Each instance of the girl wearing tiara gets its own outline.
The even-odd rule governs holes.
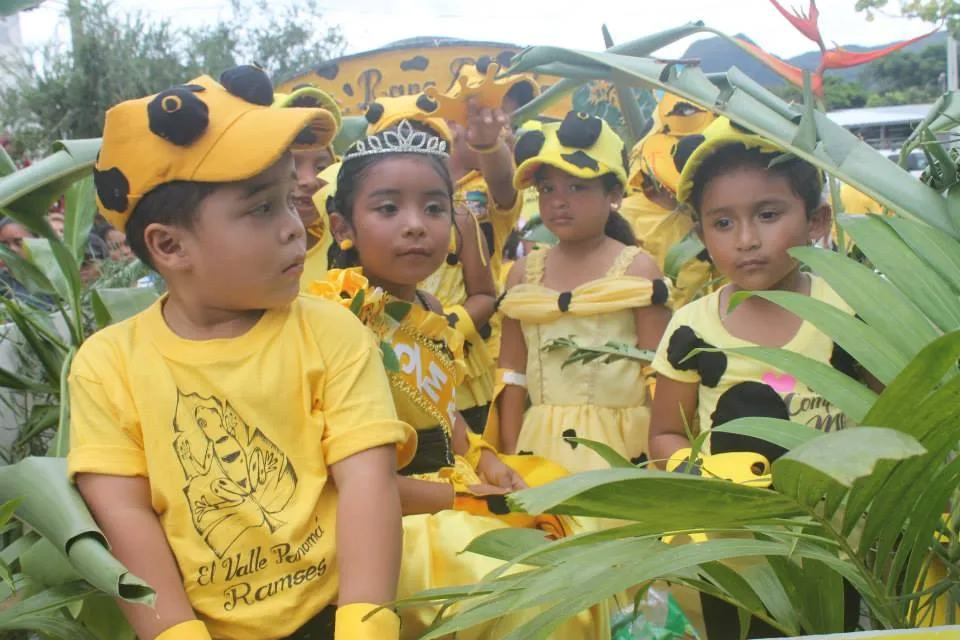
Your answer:
[[[336,215],[340,219],[342,256],[355,267],[330,272],[326,281],[315,283],[310,290],[351,307],[386,346],[384,352],[398,415],[418,431],[418,448],[413,461],[400,472],[399,484],[404,515],[404,554],[398,593],[401,599],[431,588],[473,584],[500,565],[499,561],[462,551],[473,539],[485,532],[512,526],[540,529],[557,538],[575,532],[576,523],[569,518],[506,513],[503,494],[530,485],[542,484],[566,472],[536,457],[502,457],[467,427],[456,407],[456,389],[463,371],[463,336],[450,327],[437,300],[417,287],[445,259],[453,220],[452,185],[447,167],[446,143],[421,126],[402,121],[396,129],[388,129],[360,142],[345,154],[334,197]],[[609,636],[606,607],[599,607],[571,619],[550,637],[559,639],[601,638]],[[528,609],[459,633],[458,639],[500,639],[539,611]],[[403,638],[419,638],[439,612],[438,605],[401,610]]]

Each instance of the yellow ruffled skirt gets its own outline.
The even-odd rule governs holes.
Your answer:
[[[564,405],[534,404],[526,411],[517,444],[517,452],[529,452],[557,463],[574,473],[597,469],[610,468],[608,464],[595,452],[582,445],[567,442],[565,438],[570,436],[598,441],[611,447],[625,458],[638,462],[646,452],[650,417],[649,410],[646,406],[625,407],[608,407],[592,405]]]

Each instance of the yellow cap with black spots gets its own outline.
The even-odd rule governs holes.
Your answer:
[[[334,136],[339,129],[342,121],[341,110],[335,99],[328,93],[311,85],[301,85],[288,94],[280,93],[274,93],[273,106],[280,108],[318,108],[326,110],[333,116],[336,126]],[[313,133],[309,127],[301,132],[294,141],[291,148],[301,150],[329,150],[334,155],[329,143],[318,145]]]
[[[642,189],[647,178],[657,183],[672,193],[677,193],[680,176],[680,170],[676,161],[677,154],[689,153],[690,147],[702,141],[702,131],[716,119],[716,114],[672,94],[665,93],[654,110],[649,131],[634,147],[631,153],[631,173],[629,179],[629,186],[634,189]],[[691,140],[684,139],[693,136]]]
[[[517,169],[514,178],[515,189],[521,190],[534,185],[536,174],[543,165],[553,166],[573,176],[583,179],[593,179],[612,173],[626,190],[627,183],[626,164],[627,160],[623,141],[603,119],[581,112],[571,111],[560,123],[529,123],[517,140],[515,151]]]
[[[501,67],[487,56],[482,56],[475,64],[466,64],[461,67],[451,87],[443,93],[435,86],[427,87],[423,93],[432,102],[424,102],[421,108],[431,116],[466,124],[468,111],[467,98],[474,98],[477,108],[500,109],[507,94],[519,85],[523,85],[530,100],[540,94],[540,86],[531,76],[524,74],[512,75],[497,79],[496,76]]]
[[[201,76],[189,82],[143,98],[121,102],[106,112],[101,149],[93,169],[98,210],[111,225],[122,231],[141,198],[157,187],[175,181],[222,183],[246,180],[264,171],[277,162],[300,132],[308,125],[320,143],[329,144],[336,132],[336,121],[328,111],[320,109],[277,109],[271,107],[274,95],[272,84],[262,69],[246,65],[223,73],[220,84],[208,76]]]
[[[675,160],[681,169],[676,201],[682,204],[688,204],[693,191],[696,175],[706,159],[724,147],[735,145],[741,145],[749,149],[755,148],[765,153],[774,154],[785,154],[786,150],[769,140],[733,122],[729,118],[723,117],[718,119],[705,129],[702,136],[688,136],[682,140],[688,141],[689,153],[680,148],[675,155]]]
[[[714,113],[672,93],[665,93],[656,106],[657,119],[662,127],[658,131],[678,137],[689,135],[701,134],[717,117]]]
[[[446,141],[448,149],[452,147],[453,141],[452,133],[446,122],[441,118],[432,116],[427,112],[431,108],[436,109],[436,103],[432,101],[424,94],[404,96],[379,98],[369,105],[364,115],[369,124],[367,134],[374,135],[398,125],[404,120],[419,122],[428,126],[442,139]]]

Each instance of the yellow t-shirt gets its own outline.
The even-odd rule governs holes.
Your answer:
[[[214,638],[249,640],[288,636],[335,600],[338,589],[335,534],[337,494],[328,468],[353,454],[385,444],[410,443],[411,428],[398,420],[377,343],[351,312],[332,302],[301,297],[286,308],[268,311],[252,329],[238,338],[203,341],[184,340],[172,332],[163,320],[160,301],[142,313],[93,335],[78,352],[69,375],[72,447],[68,459],[69,476],[81,473],[147,477],[150,482],[152,503],[179,567],[189,601]],[[401,457],[408,460],[412,452],[404,446]]]
[[[458,207],[465,207],[475,215],[480,225],[480,228],[489,245],[491,272],[495,282],[499,281],[503,250],[505,244],[517,223],[524,204],[524,199],[518,194],[512,207],[502,210],[489,194],[487,186],[481,174],[476,171],[472,171],[460,179],[455,185],[454,204]]]
[[[301,293],[306,292],[309,287],[313,282],[325,279],[328,268],[328,254],[332,241],[332,235],[329,231],[329,225],[323,237],[314,246],[307,250],[304,265],[304,271],[300,280],[300,289]]]
[[[701,431],[743,417],[771,417],[785,419],[828,432],[852,426],[840,410],[794,377],[753,359],[729,352],[706,352],[684,359],[696,348],[729,348],[758,346],[729,334],[720,319],[720,290],[676,310],[660,344],[652,365],[659,375],[676,381],[699,384],[697,417]],[[831,365],[855,377],[852,359],[827,336],[810,323],[804,322],[794,337],[783,348]],[[811,297],[828,303],[852,315],[854,311],[821,279],[812,275]],[[704,452],[710,452],[709,438]]]

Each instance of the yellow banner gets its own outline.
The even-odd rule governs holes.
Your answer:
[[[399,371],[390,373],[391,383],[402,390],[419,406],[431,414],[446,431],[451,435],[457,410],[455,393],[456,389],[456,376],[452,362],[439,352],[439,348],[402,323],[396,325],[387,338],[399,361]]]

